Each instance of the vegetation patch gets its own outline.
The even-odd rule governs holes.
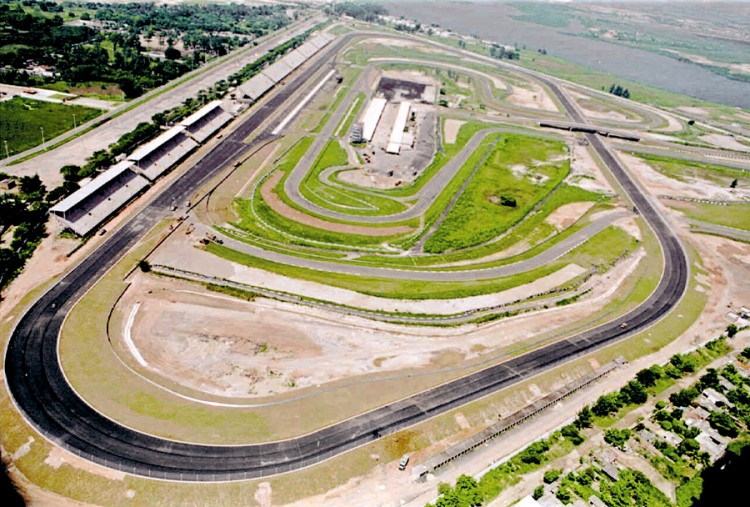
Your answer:
[[[73,129],[75,124],[82,124],[100,115],[101,111],[97,109],[76,105],[69,105],[30,99],[19,97],[15,97],[9,100],[0,102],[0,151],[6,156],[6,147],[9,155],[21,152],[41,144],[43,138],[47,141],[69,130]]]
[[[565,155],[565,147],[563,143],[516,135],[505,134],[501,138],[435,234],[425,244],[425,252],[440,253],[450,250],[459,250],[491,240],[522,219],[534,206],[554,189],[569,174],[569,161],[549,161],[553,157]]]

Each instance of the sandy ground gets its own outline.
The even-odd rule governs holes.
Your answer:
[[[641,230],[634,216],[628,216],[616,221],[613,225],[620,228],[633,237],[640,241],[642,238],[641,234]]]
[[[566,88],[567,92],[572,95],[578,106],[585,116],[592,118],[602,119],[621,122],[629,122],[638,121],[629,118],[624,114],[614,110],[598,111],[584,105],[586,100],[592,100],[591,96],[580,93],[570,88]]]
[[[277,213],[296,222],[302,223],[316,228],[343,233],[367,236],[388,236],[408,233],[414,230],[410,227],[406,226],[382,227],[375,227],[359,226],[326,221],[301,212],[291,207],[279,199],[277,195],[272,190],[284,175],[280,172],[275,172],[261,185],[261,194],[266,203]]]
[[[457,136],[461,126],[466,123],[465,121],[453,119],[446,119],[444,125],[444,140],[446,144],[453,144],[456,142]]]
[[[740,143],[732,136],[716,134],[708,134],[700,137],[701,140],[718,147],[723,148],[740,151],[750,151],[750,146]]]
[[[577,202],[564,205],[552,212],[546,219],[549,224],[560,230],[568,228],[585,214],[595,203],[593,202]]]
[[[589,282],[593,290],[585,302],[523,315],[481,326],[469,325],[452,328],[400,326],[260,298],[253,302],[236,301],[219,294],[200,294],[203,290],[186,282],[149,277],[134,285],[123,300],[120,310],[123,315],[129,315],[134,304],[141,303],[132,331],[133,341],[151,367],[174,381],[211,394],[242,397],[286,392],[293,386],[312,386],[339,379],[370,373],[427,367],[444,352],[453,351],[468,359],[479,353],[529,338],[588,315],[605,304],[643,256],[637,254]],[[166,244],[153,259],[153,263],[167,263],[191,270],[263,286],[269,286],[326,300],[336,300],[354,306],[376,305],[390,310],[438,313],[438,305],[454,311],[467,306],[467,301],[496,302],[515,299],[559,285],[583,272],[579,266],[569,266],[558,273],[518,288],[492,295],[453,301],[391,301],[302,281],[298,281],[221,261],[200,250],[183,246],[175,249]],[[177,255],[180,248],[200,255]]]
[[[571,153],[571,172],[568,180],[570,183],[590,191],[611,194],[613,193],[613,189],[595,161],[589,147],[576,143],[571,143],[569,146]]]
[[[546,92],[537,83],[528,83],[529,89],[517,86],[513,87],[512,92],[508,98],[511,103],[518,106],[534,109],[557,112],[558,108]]]
[[[685,178],[689,181],[681,181],[667,177],[654,169],[645,161],[637,157],[618,151],[619,158],[626,166],[653,194],[680,197],[721,201],[722,200],[736,200],[742,197],[750,198],[750,192],[746,189],[733,189],[716,186],[705,180]]]

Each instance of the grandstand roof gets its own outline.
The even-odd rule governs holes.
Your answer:
[[[371,141],[379,121],[387,102],[386,98],[373,98],[370,103],[362,119],[363,127],[363,137],[367,142]]]
[[[145,158],[178,135],[185,131],[185,127],[180,125],[181,126],[176,126],[168,130],[155,139],[144,145],[127,157],[130,161],[139,161]]]
[[[66,213],[98,191],[109,182],[116,178],[124,172],[130,169],[135,163],[125,160],[105,171],[96,177],[84,186],[52,207],[49,211],[55,213]]]
[[[274,81],[262,74],[258,74],[252,78],[240,87],[241,92],[252,99],[256,99],[261,96],[274,86]]]
[[[292,68],[295,69],[301,65],[306,61],[307,57],[306,57],[296,49],[289,53],[281,60]]]
[[[221,100],[217,100],[211,102],[197,111],[180,122],[180,125],[188,127],[201,119],[216,109],[216,108],[221,106],[222,102]]]
[[[296,49],[306,58],[309,58],[313,56],[318,50],[316,47],[308,43],[306,43]]]
[[[287,64],[280,60],[271,65],[262,71],[263,75],[264,74],[275,82],[279,82],[294,70]]]

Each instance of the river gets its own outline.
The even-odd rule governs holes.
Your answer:
[[[514,10],[511,6],[498,2],[479,3],[442,1],[430,2],[402,2],[395,3],[382,2],[392,15],[418,20],[423,24],[436,23],[442,27],[463,34],[474,34],[483,39],[492,40],[502,44],[525,46],[529,49],[546,49],[550,54],[591,68],[660,88],[705,100],[750,109],[750,83],[735,81],[716,74],[697,65],[683,62],[643,50],[561,33],[556,28],[511,20],[510,15]]]

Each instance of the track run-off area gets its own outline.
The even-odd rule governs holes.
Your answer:
[[[435,262],[435,267],[400,264],[388,267],[389,255],[399,260],[412,255],[430,264],[422,239],[440,229],[439,215],[458,203],[461,193],[472,191],[469,180],[428,220],[424,219],[448,185],[460,175],[476,174],[493,157],[498,143],[511,143],[527,135],[550,155],[538,165],[549,170],[550,183],[528,205],[527,215],[541,208],[568,175],[554,156],[566,147],[564,138],[537,128],[539,119],[551,118],[590,123],[570,96],[573,86],[550,77],[427,41],[420,42],[443,52],[444,62],[375,55],[372,62],[364,62],[325,124],[309,141],[303,157],[293,162],[276,188],[285,191],[285,205],[323,222],[368,227],[403,225],[411,230],[395,238],[373,241],[338,258],[310,258],[319,250],[328,254],[342,251],[309,241],[283,248],[277,236],[244,242],[238,231],[219,223],[204,226],[222,240],[223,247],[271,262],[334,274],[428,281],[473,281],[508,276],[536,269],[564,256],[624,216],[640,215],[657,239],[663,258],[663,269],[656,288],[636,307],[604,323],[437,386],[291,439],[242,445],[205,445],[156,437],[118,423],[87,403],[69,383],[59,361],[59,340],[67,315],[95,284],[160,222],[170,216],[172,204],[187,202],[210,181],[284,134],[285,119],[323,76],[330,77],[348,51],[356,51],[355,44],[373,36],[413,42],[415,38],[377,32],[351,32],[337,38],[327,49],[238,119],[235,129],[120,227],[108,234],[108,239],[36,301],[16,324],[5,354],[5,376],[15,404],[30,423],[50,441],[90,461],[134,475],[177,481],[227,481],[266,477],[307,467],[397,432],[646,329],[669,313],[684,295],[690,275],[687,253],[676,233],[612,151],[610,141],[594,133],[580,136],[612,175],[634,209],[613,211],[587,223],[537,253],[518,261],[495,266],[481,256],[468,265]],[[358,187],[342,182],[339,170],[351,169],[355,153],[337,143],[337,137],[347,140],[348,130],[339,128],[365,101],[359,94],[386,64],[469,74],[475,82],[476,100],[501,109],[506,115],[456,110],[454,118],[481,123],[427,179],[405,191]],[[375,197],[382,214],[350,213],[312,201],[302,190],[332,141],[345,151],[350,162],[314,176],[336,188]],[[524,108],[505,100],[525,77],[555,102],[556,110]],[[468,64],[510,71],[519,82],[507,85],[502,95],[485,72]],[[631,128],[648,128],[667,123],[647,107]],[[259,177],[249,191],[259,196],[265,180]],[[436,150],[447,150],[445,135],[434,138]],[[367,262],[359,259],[370,251],[376,252]],[[441,119],[435,119],[435,131],[443,129]],[[489,239],[471,247],[493,245]]]

